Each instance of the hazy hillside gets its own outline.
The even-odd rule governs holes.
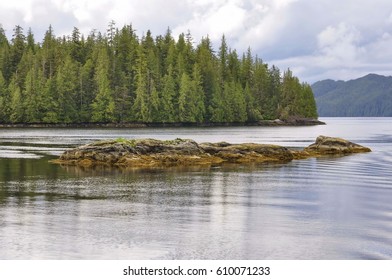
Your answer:
[[[325,80],[314,83],[312,86],[318,109],[319,116],[330,117],[343,117],[382,116],[392,116],[392,78],[374,74],[370,74],[363,77],[345,82],[341,81]]]

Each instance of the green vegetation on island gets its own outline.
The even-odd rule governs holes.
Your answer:
[[[312,85],[318,109],[319,115],[325,117],[392,117],[392,78],[374,74],[370,74],[363,77],[345,82],[341,81],[325,80],[317,82]]]
[[[123,123],[132,122],[155,123],[182,123],[257,122],[261,120],[300,118],[317,118],[317,111],[312,89],[308,84],[300,82],[289,69],[282,74],[276,66],[270,67],[258,57],[253,55],[250,48],[241,56],[227,45],[224,35],[218,51],[214,51],[208,37],[203,38],[196,46],[190,34],[181,34],[175,41],[169,28],[165,34],[154,37],[149,30],[139,39],[132,26],[128,25],[118,29],[113,21],[109,23],[107,32],[103,34],[94,30],[86,37],[75,27],[70,36],[56,37],[54,31],[50,25],[41,43],[36,41],[30,28],[26,36],[21,26],[16,26],[11,41],[7,39],[4,29],[0,27],[0,123],[6,124],[29,123],[63,124],[72,123]]]

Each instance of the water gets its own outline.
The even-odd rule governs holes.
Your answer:
[[[392,259],[392,133],[391,118],[357,119],[326,119],[328,125],[311,127],[267,127],[140,129],[0,129],[0,259]],[[128,171],[107,168],[85,169],[52,165],[48,161],[66,149],[99,139],[148,137],[161,139],[190,138],[200,141],[212,141],[272,143],[293,147],[306,147],[319,135],[339,136],[372,148],[372,153],[340,157],[300,160],[285,164],[270,164],[204,168]]]

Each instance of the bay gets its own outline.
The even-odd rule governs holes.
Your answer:
[[[326,126],[296,127],[255,127],[122,129],[0,129],[0,259],[392,259],[392,170],[392,118],[324,118]],[[54,165],[47,162],[69,148],[96,140],[118,138],[154,138],[161,139],[190,138],[197,141],[243,143],[241,142],[269,143],[298,148],[308,146],[319,135],[338,136],[369,147],[374,151],[364,154],[293,161],[287,164],[269,164],[178,169],[126,171],[114,168],[84,169]]]

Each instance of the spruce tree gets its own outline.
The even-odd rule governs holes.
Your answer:
[[[10,105],[11,110],[10,111],[10,116],[9,118],[11,123],[18,123],[25,122],[25,110],[23,102],[23,98],[20,87],[19,86],[16,81],[17,78],[14,75],[10,83],[9,88],[11,100]]]
[[[141,46],[138,49],[137,69],[136,78],[136,84],[135,101],[132,108],[133,114],[133,120],[140,122],[149,122],[148,94],[148,74],[147,63],[146,59],[145,54]]]
[[[13,73],[12,74],[11,64],[10,49],[10,45],[4,31],[0,23],[0,71],[1,71],[6,83],[8,83],[10,80]]]
[[[42,104],[43,104],[42,115],[42,121],[45,123],[59,123],[60,121],[59,111],[60,104],[59,106],[59,101],[57,97],[57,93],[56,78],[54,77],[46,80],[43,91]]]
[[[168,122],[173,122],[178,121],[177,116],[175,112],[174,98],[176,87],[175,89],[175,84],[172,72],[173,66],[169,65],[168,73],[164,75],[163,82],[162,95],[161,95],[159,104],[161,115],[160,113],[161,121],[165,123]]]
[[[46,31],[42,44],[42,65],[45,77],[48,78],[52,78],[55,74],[55,72],[57,68],[57,47],[58,42],[56,41],[54,32],[52,26],[50,25],[48,30]]]
[[[79,81],[80,85],[79,96],[77,101],[80,112],[80,122],[90,122],[92,115],[92,105],[94,101],[97,91],[97,85],[94,77],[95,75],[94,63],[92,59],[88,58],[86,62],[80,69],[80,74]]]
[[[133,30],[132,26],[125,26],[115,35],[115,54],[113,59],[115,60],[115,68],[114,75],[111,79],[114,94],[115,108],[116,106],[115,115],[116,121],[121,122],[131,121],[131,109],[135,96],[136,64],[137,58],[138,40],[134,30]]]
[[[110,86],[109,73],[109,57],[106,49],[103,45],[99,51],[96,68],[95,75],[95,80],[97,88],[97,93],[94,101],[92,105],[92,122],[110,122],[114,121],[115,105]]]
[[[66,123],[70,123],[77,122],[79,119],[77,107],[77,95],[79,91],[78,86],[79,86],[78,79],[78,67],[75,60],[74,62],[68,54],[63,64],[59,66],[56,77],[56,85],[57,101],[59,108],[59,115],[60,121]]]
[[[214,54],[209,37],[203,38],[196,51],[197,55],[196,61],[199,66],[200,71],[201,75],[201,81],[204,94],[205,114],[205,121],[211,121],[214,113],[214,107],[213,100],[215,95],[217,95],[219,84],[218,78],[218,74],[216,70],[217,60]]]
[[[202,85],[202,79],[200,71],[199,65],[196,63],[193,68],[192,75],[192,87],[191,98],[190,102],[193,103],[194,109],[194,113],[193,111],[195,121],[200,123],[204,121],[205,111],[206,113],[205,104],[205,94]]]
[[[25,91],[24,95],[26,98],[26,122],[38,123],[41,119],[40,114],[40,95],[42,91],[37,80],[37,76],[38,72],[37,73],[33,67],[27,74],[25,81]]]
[[[26,38],[24,34],[23,33],[23,29],[21,26],[17,25],[14,29],[14,35],[13,33],[12,43],[10,51],[10,54],[11,72],[14,73],[18,67],[19,62],[22,58],[26,45]]]
[[[239,83],[232,82],[233,94],[232,100],[233,120],[236,122],[244,122],[248,119],[247,110],[247,105],[246,103],[244,91],[242,87]]]
[[[0,123],[4,123],[9,121],[9,117],[8,119],[9,114],[9,110],[10,106],[9,107],[10,99],[9,92],[7,86],[6,87],[6,82],[4,78],[1,69],[0,72]]]
[[[196,118],[195,118],[194,114],[195,108],[194,110],[195,104],[191,103],[192,97],[192,93],[193,89],[192,82],[188,75],[184,72],[182,75],[180,83],[179,98],[179,120],[182,122],[196,122]]]

